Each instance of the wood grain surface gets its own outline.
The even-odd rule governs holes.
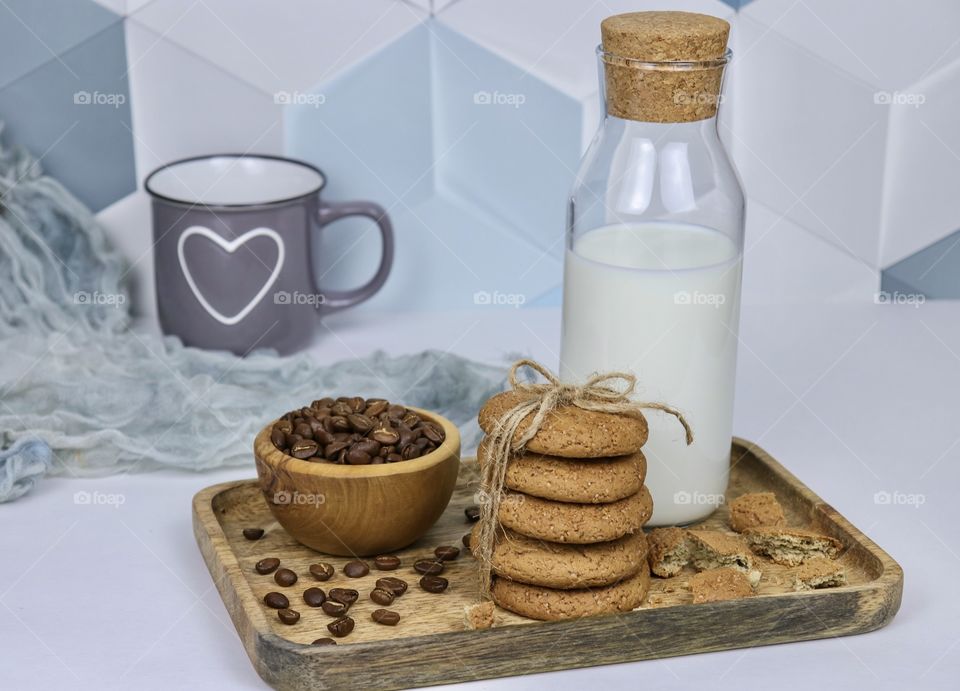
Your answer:
[[[686,582],[693,570],[669,579],[654,578],[646,604],[633,612],[560,622],[537,622],[497,609],[495,628],[484,631],[464,630],[463,609],[476,601],[476,564],[467,550],[443,572],[451,587],[437,595],[420,590],[412,564],[440,545],[462,546],[460,539],[470,528],[462,510],[473,503],[478,480],[475,460],[463,462],[455,493],[446,512],[423,538],[399,553],[403,566],[392,572],[371,571],[365,578],[348,579],[340,568],[350,559],[319,554],[295,542],[274,520],[255,480],[222,484],[202,490],[194,499],[194,531],[198,544],[253,665],[264,680],[279,689],[396,688],[424,686],[861,633],[877,629],[891,620],[900,606],[904,573],[896,562],[761,449],[742,440],[734,440],[728,499],[750,491],[774,491],[783,505],[790,525],[818,529],[840,540],[846,549],[840,559],[848,573],[845,587],[794,593],[788,569],[758,557],[756,561],[763,575],[756,595],[742,600],[694,605]],[[334,646],[309,646],[314,639],[330,635],[325,626],[333,619],[302,602],[302,591],[314,585],[322,588],[345,587],[357,589],[361,597],[348,613],[357,621],[354,632]],[[378,606],[368,599],[375,580],[387,574],[405,579],[411,588],[389,608],[399,613],[402,621],[395,628],[376,624],[369,617]],[[252,569],[257,560],[274,555],[301,577],[294,586],[284,588]],[[264,593],[282,591],[302,617],[293,627],[281,623],[275,612],[261,604]],[[320,560],[335,565],[338,573],[326,583],[315,582],[307,568]],[[723,507],[701,525],[727,529],[727,510]],[[263,539],[249,542],[241,534],[246,527],[265,528]]]

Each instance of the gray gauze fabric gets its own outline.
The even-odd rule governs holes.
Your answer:
[[[377,353],[367,358],[322,365],[307,355],[282,358],[266,351],[245,357],[184,347],[178,340],[132,331],[124,280],[126,267],[89,211],[53,179],[42,175],[35,160],[23,151],[0,149],[0,502],[22,497],[44,473],[86,476],[163,467],[203,470],[228,465],[252,464],[251,447],[255,435],[270,419],[319,397],[340,394],[377,396],[439,412],[460,426],[465,450],[474,449],[481,435],[474,419],[484,400],[504,385],[504,370],[433,350],[400,358]]]

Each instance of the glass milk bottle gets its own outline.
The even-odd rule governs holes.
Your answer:
[[[598,50],[605,118],[582,162],[570,199],[564,281],[561,375],[565,380],[581,381],[595,371],[630,370],[638,377],[637,400],[664,402],[680,409],[693,429],[694,443],[688,447],[677,419],[656,411],[647,412],[651,436],[643,450],[648,460],[647,484],[655,500],[651,525],[686,524],[708,516],[722,500],[727,485],[731,445],[745,203],[737,175],[718,136],[717,117],[724,68],[732,55],[726,48],[729,24],[711,16],[678,12],[640,12],[610,17],[601,24],[602,44]]]

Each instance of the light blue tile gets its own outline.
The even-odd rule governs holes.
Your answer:
[[[469,207],[438,194],[414,205],[395,209],[392,214],[397,233],[395,268],[384,289],[365,306],[370,310],[413,311],[448,309],[487,309],[512,306],[523,307],[562,281],[562,267],[553,257],[546,255],[490,218]],[[358,268],[354,284],[337,283],[342,288],[357,284],[372,274],[378,251],[373,231],[368,231],[367,245],[358,244],[341,257],[326,253],[320,268],[335,260]],[[320,281],[326,287],[331,286],[329,274]]]
[[[720,0],[729,6],[735,9],[739,10],[751,2],[753,0]]]
[[[329,179],[322,195],[330,201],[362,199],[375,201],[388,209],[395,223],[399,253],[408,251],[412,238],[406,223],[398,221],[398,213],[427,199],[433,191],[430,59],[428,36],[424,27],[417,27],[369,58],[330,81],[315,86],[301,104],[288,106],[284,115],[286,154],[311,162],[322,169]],[[379,254],[379,237],[368,220],[345,219],[330,226],[314,249],[314,259],[324,287],[344,289],[362,284],[374,272]],[[384,301],[395,282],[396,273],[382,294],[368,308]]]
[[[0,65],[0,88],[51,60],[112,24],[119,22],[121,18],[91,0],[4,0],[0,5],[0,46],[4,46]]]
[[[476,83],[454,84],[455,74],[441,65],[452,58],[439,50],[433,33],[439,27],[432,22],[416,28],[337,79],[314,87],[312,103],[288,106],[285,117],[287,154],[318,164],[329,176],[326,200],[371,199],[388,208],[396,231],[396,266],[384,289],[362,308],[368,310],[486,309],[497,306],[524,306],[560,283],[564,209],[571,173],[563,168],[515,117],[494,104],[488,108],[473,103],[473,95],[483,85],[501,91],[504,75],[517,80],[519,72],[488,52],[469,43],[459,48],[485,78]],[[322,287],[344,289],[361,284],[374,272],[380,251],[378,235],[368,220],[347,220],[326,228],[313,252]],[[579,107],[531,78],[524,87],[534,101],[525,115],[544,138],[575,164],[580,130]],[[550,247],[544,228],[562,241],[556,248]],[[464,41],[444,35],[441,42]]]
[[[438,184],[446,191],[497,216],[501,222],[556,258],[562,258],[567,199],[579,161],[582,109],[577,101],[557,91],[515,66],[440,24],[434,23],[436,122],[435,147],[438,157]]]
[[[61,60],[50,61],[0,90],[0,119],[5,123],[4,136],[7,144],[20,144],[40,158],[42,169],[61,182],[81,200],[96,211],[132,192],[136,187],[130,117],[129,91],[126,76],[126,58],[122,23],[115,23],[88,40],[63,54]]]
[[[953,299],[960,298],[960,229],[882,271],[881,289],[888,294],[900,293],[906,295],[921,294],[931,299]]]

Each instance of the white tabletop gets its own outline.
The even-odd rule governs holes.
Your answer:
[[[960,505],[952,495],[960,481],[960,398],[960,324],[955,303],[920,305],[834,304],[744,307],[735,433],[758,442],[900,562],[906,574],[902,610],[887,628],[861,636],[741,650],[474,683],[471,688],[678,688],[747,684],[752,688],[955,688],[960,659],[960,599],[955,596],[960,566]],[[189,501],[203,486],[255,475],[251,467],[198,474],[163,472],[85,480],[49,478],[19,502],[0,506],[0,652],[0,688],[264,688],[245,654],[193,540]],[[559,337],[559,311],[506,309],[374,319],[346,314],[331,319],[315,355],[327,361],[366,354],[382,346],[394,354],[432,347],[496,363],[522,353],[556,366]],[[88,504],[74,502],[78,490],[96,499]],[[890,503],[876,502],[877,492],[890,492]]]

